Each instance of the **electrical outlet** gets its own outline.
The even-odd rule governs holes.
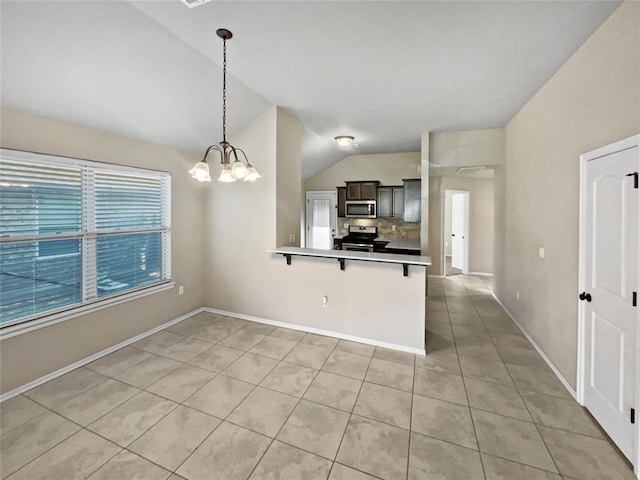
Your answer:
[[[516,300],[519,301],[520,299],[520,293],[518,290],[516,293]]]
[[[539,247],[539,249],[538,254],[540,258],[544,258],[545,256],[545,251],[544,247]]]
[[[327,297],[326,295],[322,297],[322,304],[323,308],[328,308],[328,295]]]
[[[296,239],[296,235],[294,234],[290,234],[289,238],[289,242],[291,243],[295,243]]]
[[[178,292],[181,297],[184,293],[184,286],[180,285],[182,286],[179,286]]]
[[[392,226],[392,231],[396,231],[396,226],[394,223]]]

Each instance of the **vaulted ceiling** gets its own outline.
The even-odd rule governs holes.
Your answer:
[[[334,135],[352,134],[361,145],[357,154],[419,151],[421,132],[503,127],[576,50],[619,5],[618,1],[457,2],[259,1],[210,2],[190,10],[178,0],[128,2],[116,1],[1,2],[1,96],[2,106],[199,152],[221,139],[221,71],[222,45],[214,31],[221,26],[232,30],[234,37],[228,44],[228,121],[230,133],[241,128],[273,104],[284,107],[303,122],[303,177],[308,177],[354,152],[335,145]]]

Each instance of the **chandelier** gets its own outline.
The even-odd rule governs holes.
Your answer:
[[[203,157],[189,172],[194,179],[203,182],[211,182],[209,166],[206,161],[211,152],[217,151],[220,157],[220,162],[222,169],[218,179],[220,182],[229,183],[239,180],[254,182],[261,177],[257,170],[249,162],[247,156],[243,150],[235,147],[226,141],[226,69],[227,65],[226,50],[226,41],[232,38],[232,32],[226,29],[220,29],[215,32],[223,41],[223,115],[222,126],[223,140],[216,145],[215,144],[208,147]],[[240,153],[241,157],[237,154]]]

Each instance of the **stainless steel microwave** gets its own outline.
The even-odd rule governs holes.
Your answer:
[[[355,218],[376,218],[376,200],[366,200],[364,201],[346,201],[345,206],[345,216]]]

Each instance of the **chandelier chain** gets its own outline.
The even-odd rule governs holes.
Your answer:
[[[223,142],[226,142],[226,70],[227,66],[226,49],[226,39],[223,39]]]

